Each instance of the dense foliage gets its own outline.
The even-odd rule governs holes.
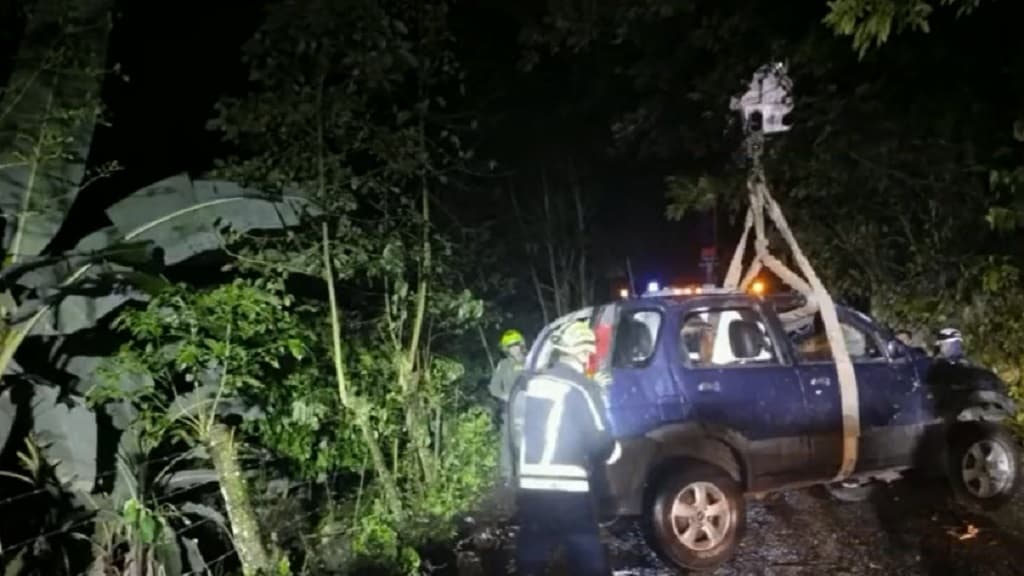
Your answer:
[[[494,468],[489,413],[477,408],[466,409],[465,363],[480,362],[480,354],[465,355],[466,333],[483,316],[483,302],[473,297],[459,272],[460,262],[472,252],[452,242],[450,229],[431,216],[436,206],[458,201],[458,170],[471,155],[466,143],[472,128],[449,120],[447,110],[457,104],[466,87],[452,50],[445,2],[385,3],[357,1],[328,7],[315,2],[273,5],[265,24],[245,49],[251,83],[244,97],[223,100],[213,124],[234,147],[237,155],[224,163],[220,172],[266,189],[298,187],[310,191],[327,216],[321,224],[297,230],[287,238],[243,241],[237,250],[239,271],[271,278],[322,278],[331,293],[331,308],[318,308],[320,334],[334,333],[315,354],[326,362],[319,373],[332,376],[337,393],[332,404],[306,403],[301,413],[346,430],[340,466],[326,461],[315,471],[359,473],[359,489],[343,503],[358,508],[352,525],[332,514],[320,528],[333,536],[319,544],[350,543],[354,556],[413,572],[418,566],[415,546],[452,535],[450,520],[483,492]],[[276,429],[290,436],[286,426]]]

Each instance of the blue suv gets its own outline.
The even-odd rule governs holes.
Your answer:
[[[794,319],[789,313],[803,303],[796,298],[763,298],[737,292],[711,291],[692,295],[664,295],[627,299],[569,314],[544,328],[534,343],[526,361],[527,374],[550,366],[555,360],[549,336],[568,321],[588,320],[598,336],[597,368],[612,375],[605,392],[605,408],[619,447],[606,464],[601,490],[603,517],[643,516],[650,544],[663,558],[682,569],[708,569],[728,560],[735,550],[745,523],[744,496],[819,485],[841,500],[862,500],[878,481],[893,481],[909,470],[946,474],[957,495],[984,507],[997,507],[1010,499],[1018,485],[1018,444],[1002,423],[1016,412],[1004,385],[994,373],[968,363],[948,363],[903,343],[865,314],[838,306],[839,321],[857,379],[856,397],[845,399],[857,407],[859,436],[844,444],[841,394],[835,366],[819,315]],[[857,459],[851,475],[837,476],[845,456]]]

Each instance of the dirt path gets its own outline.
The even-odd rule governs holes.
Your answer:
[[[841,503],[803,491],[792,492],[749,503],[747,532],[736,558],[712,574],[716,576],[779,576],[820,574],[839,575],[904,575],[995,576],[1024,574],[1024,498],[1020,498],[998,513],[982,514],[951,505],[945,490],[937,484],[903,482],[880,488],[871,501],[860,503]],[[617,576],[658,576],[674,574],[648,552],[635,522],[613,527],[607,542]],[[490,537],[479,540],[460,573],[488,576],[512,574],[510,562],[515,527],[498,531],[490,531]]]

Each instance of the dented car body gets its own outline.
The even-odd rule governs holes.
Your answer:
[[[1004,385],[992,372],[972,365],[938,361],[920,349],[908,347],[866,315],[845,307],[836,308],[856,376],[859,435],[856,444],[856,466],[851,477],[837,478],[844,450],[840,389],[834,362],[818,318],[785,325],[779,315],[792,306],[782,299],[761,298],[741,293],[722,292],[627,299],[580,311],[557,320],[541,332],[527,359],[528,373],[544,368],[554,361],[548,338],[553,331],[568,321],[588,320],[600,339],[594,367],[612,375],[604,397],[608,418],[620,448],[607,464],[602,498],[605,517],[650,515],[662,479],[696,463],[722,472],[743,495],[811,485],[893,480],[909,468],[945,472],[950,461],[949,448],[958,423],[981,421],[997,422],[1016,411]],[[705,567],[725,557],[710,550],[685,549],[670,560],[683,567]]]

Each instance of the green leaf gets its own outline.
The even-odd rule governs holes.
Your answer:
[[[119,502],[129,503],[138,493],[138,480],[135,475],[133,462],[142,455],[137,443],[127,434],[122,434],[117,455],[119,462],[114,469],[114,479],[110,495],[110,499],[114,506]]]
[[[666,216],[671,220],[679,220],[692,211],[701,212],[711,209],[715,204],[718,195],[724,191],[723,183],[704,175],[695,180],[673,176],[667,179],[668,190],[666,194],[668,201],[668,205],[666,209]]]
[[[214,407],[214,401],[218,388],[213,382],[199,386],[185,394],[177,395],[168,411],[168,416],[172,421],[187,418],[193,418],[209,414]]]
[[[127,524],[134,526],[138,523],[140,516],[140,506],[137,500],[132,498],[124,502],[122,509],[122,516]]]
[[[301,340],[297,339],[288,339],[287,344],[288,348],[293,358],[301,360],[305,354],[305,347]]]
[[[92,491],[96,477],[97,429],[95,415],[80,398],[71,396],[64,399],[59,399],[59,389],[49,386],[35,386],[32,402],[33,431],[48,462],[55,468],[55,472],[61,483],[78,492],[87,493]]]
[[[151,544],[155,542],[158,531],[158,526],[157,521],[151,512],[145,510],[141,515],[138,524],[140,540],[146,544]]]
[[[991,207],[985,217],[986,221],[993,230],[1002,231],[1007,231],[1015,229],[1020,221],[1019,214],[1015,211],[1002,207]]]
[[[105,385],[113,387],[122,395],[128,396],[153,386],[153,381],[152,377],[139,371],[117,370],[115,381],[104,381],[105,378],[111,379],[105,370],[109,370],[111,360],[107,357],[82,355],[69,358],[63,366],[64,370],[78,378],[78,383],[75,388],[79,394],[86,395],[97,386]]]

